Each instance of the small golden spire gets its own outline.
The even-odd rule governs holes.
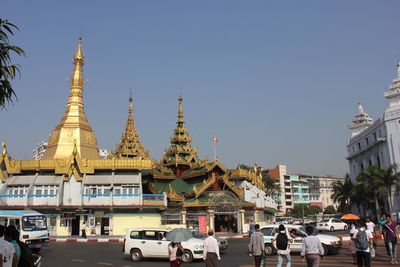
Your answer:
[[[116,147],[115,153],[113,153],[115,157],[125,158],[151,159],[148,151],[144,149],[144,146],[140,143],[140,138],[136,130],[135,126],[133,110],[133,104],[132,93],[130,93],[129,102],[129,106],[128,117],[124,132],[121,137],[120,142]]]
[[[183,102],[183,97],[180,95],[178,99],[179,103],[178,112],[178,120],[179,122],[183,122],[183,107],[182,100]]]
[[[85,61],[84,60],[84,56],[82,48],[82,40],[83,36],[81,32],[79,39],[78,40],[78,46],[76,52],[75,51],[74,61],[77,60]]]

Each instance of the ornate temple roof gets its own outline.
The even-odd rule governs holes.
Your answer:
[[[132,96],[130,96],[129,101],[129,108],[128,117],[124,132],[121,137],[120,142],[117,146],[113,156],[120,158],[131,158],[146,159],[150,159],[149,153],[140,142],[140,138],[136,130],[132,105]]]
[[[103,171],[111,171],[148,170],[154,168],[153,161],[149,159],[145,160],[128,158],[124,159],[108,159],[104,160],[96,159],[85,159],[80,157],[76,144],[74,144],[73,150],[68,158],[61,159],[37,160],[14,160],[9,157],[5,143],[3,142],[2,147],[2,151],[0,159],[0,180],[4,181],[12,175],[40,172],[44,172],[53,173],[57,175],[62,175],[67,182],[73,174],[76,180],[81,181],[84,174],[92,174]]]
[[[349,129],[354,129],[371,125],[373,120],[366,112],[364,112],[363,108],[360,102],[358,104],[358,112],[355,116],[352,121],[348,126]]]
[[[176,126],[173,133],[171,137],[171,145],[165,151],[162,159],[161,164],[165,166],[172,166],[185,165],[190,167],[194,165],[199,163],[199,159],[197,155],[197,150],[191,146],[192,138],[189,134],[188,130],[185,125],[185,121],[183,119],[183,107],[182,103],[183,99],[182,96],[179,96],[178,119]]]
[[[83,84],[84,80],[83,75],[84,56],[82,48],[82,37],[80,37],[73,61],[74,67],[70,85],[70,93],[65,112],[60,122],[56,127],[50,136],[46,150],[42,159],[64,159],[70,157],[75,146],[76,146],[77,152],[82,158],[91,159],[98,159],[99,155],[96,138],[95,134],[90,126],[84,110],[83,95]]]

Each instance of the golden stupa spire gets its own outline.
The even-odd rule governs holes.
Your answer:
[[[70,93],[65,112],[60,122],[54,130],[49,138],[48,143],[43,159],[56,159],[69,158],[73,153],[75,145],[76,147],[76,151],[80,156],[81,158],[94,159],[98,159],[99,155],[97,145],[96,137],[90,126],[84,111],[83,96],[83,74],[84,56],[82,48],[82,36],[80,36],[78,43],[77,49],[75,53],[73,62],[74,66],[70,84]]]
[[[149,153],[140,142],[140,138],[136,130],[135,125],[132,104],[132,96],[131,94],[129,100],[129,104],[128,119],[125,128],[125,130],[121,137],[120,143],[116,147],[114,154],[114,156],[122,158],[131,158],[146,159],[150,159]]]
[[[192,138],[188,132],[188,130],[185,125],[183,111],[183,99],[180,95],[178,99],[179,104],[178,109],[178,120],[171,139],[171,145],[165,151],[163,156],[162,163],[167,166],[174,166],[183,165],[190,166],[195,163],[199,161],[197,154],[197,149],[195,149],[191,146]]]

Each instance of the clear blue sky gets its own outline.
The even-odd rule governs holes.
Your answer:
[[[395,76],[397,63],[400,59],[400,1],[162,1],[2,1],[0,18],[7,19],[21,27],[12,41],[25,49],[27,57],[14,60],[22,65],[22,78],[14,82],[19,101],[0,113],[0,138],[7,141],[9,153],[15,158],[30,159],[32,150],[40,140],[46,140],[63,115],[69,92],[68,78],[72,73],[72,59],[80,32],[84,35],[83,46],[86,57],[84,73],[87,82],[84,93],[85,110],[91,125],[96,134],[100,148],[114,149],[119,140],[127,118],[129,91],[133,90],[136,125],[143,144],[149,149],[153,158],[160,159],[169,142],[177,117],[177,100],[181,85],[183,89],[185,119],[195,147],[199,148],[200,157],[213,155],[211,136],[217,134],[219,141],[217,148],[220,160],[229,167],[235,167],[238,162],[271,167],[278,163],[287,165],[290,171],[324,175],[328,174],[339,175],[347,172],[346,143],[350,133],[347,126],[355,114],[358,100],[362,101],[365,111],[374,118],[381,116],[388,104],[382,95]]]

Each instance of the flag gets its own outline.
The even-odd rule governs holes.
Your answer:
[[[217,144],[218,142],[218,140],[216,136],[213,136],[212,139],[213,144]]]

